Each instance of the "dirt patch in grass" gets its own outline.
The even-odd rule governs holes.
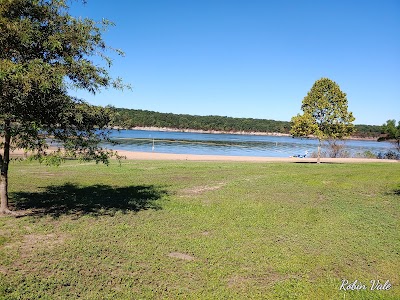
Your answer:
[[[255,284],[258,286],[262,286],[272,288],[276,283],[295,278],[297,278],[297,275],[284,274],[280,274],[275,272],[271,272],[262,276],[245,276],[235,275],[229,278],[227,284],[229,288],[242,288],[245,286],[251,286]]]
[[[214,191],[220,189],[227,184],[223,182],[221,182],[214,185],[210,185],[198,186],[193,187],[182,190],[182,193],[185,195],[190,196],[194,196],[203,194],[210,191]]]
[[[171,180],[175,182],[176,181],[189,181],[193,180],[193,177],[192,176],[188,176],[182,175],[180,176],[173,176],[172,175]]]
[[[52,234],[47,234],[43,235],[39,234],[29,234],[24,236],[22,241],[21,250],[21,257],[25,257],[30,255],[34,251],[40,249],[51,249],[58,245],[64,244],[65,240],[65,236],[62,236],[51,233]]]
[[[169,257],[174,258],[180,259],[182,260],[191,261],[195,260],[195,257],[192,256],[184,253],[176,252],[172,252],[168,254]]]
[[[56,174],[50,172],[44,171],[40,171],[42,172],[31,172],[29,173],[36,175],[34,176],[38,176],[51,177],[56,176]]]
[[[58,234],[51,233],[47,234],[29,234],[21,236],[20,240],[10,243],[8,243],[3,247],[9,251],[19,254],[18,258],[13,259],[13,263],[7,267],[7,266],[0,268],[0,273],[7,274],[12,274],[16,272],[28,272],[40,269],[37,265],[31,262],[37,259],[37,255],[43,251],[52,251],[56,247],[64,244],[67,238],[66,234]],[[48,263],[55,259],[50,254],[46,259]],[[50,274],[47,269],[46,274],[50,276]]]

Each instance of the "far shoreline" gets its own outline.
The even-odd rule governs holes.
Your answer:
[[[149,131],[172,132],[190,133],[209,134],[224,134],[241,135],[264,136],[289,137],[293,136],[290,134],[274,132],[265,132],[249,131],[251,132],[245,131],[230,131],[208,130],[186,129],[173,128],[165,127],[145,127],[135,126],[137,127],[126,128],[118,127],[114,127],[111,129],[120,130],[138,130]],[[353,136],[343,139],[346,140],[351,140],[372,141],[376,141],[379,139],[376,137],[362,137]],[[316,138],[308,137],[311,139],[315,139]]]

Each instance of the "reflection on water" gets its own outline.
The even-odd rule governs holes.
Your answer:
[[[207,134],[193,133],[171,132],[148,131],[136,130],[123,130],[119,131],[113,131],[112,138],[120,144],[112,148],[116,149],[132,151],[151,152],[154,144],[154,152],[166,153],[189,154],[226,155],[251,156],[286,157],[296,155],[302,155],[307,151],[310,153],[317,151],[318,141],[313,139],[296,139],[289,137],[267,136],[242,135],[222,134]],[[375,153],[388,151],[391,147],[390,143],[385,142],[365,141],[356,141],[353,140],[345,142],[345,150],[350,152],[353,155],[367,151]]]

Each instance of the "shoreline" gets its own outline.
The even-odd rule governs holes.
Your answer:
[[[120,128],[116,128],[114,129],[125,130],[138,130],[149,131],[172,132],[194,133],[209,134],[222,134],[245,135],[249,135],[270,136],[290,136],[292,135],[288,134],[273,132],[258,132],[254,131],[250,132],[244,131],[227,131],[211,130],[189,129],[170,128],[168,127],[134,127],[127,129]]]
[[[155,152],[144,152],[121,150],[114,150],[120,155],[124,157],[128,160],[142,160],[149,161],[153,160],[158,161],[186,161],[209,162],[251,162],[255,163],[270,162],[303,163],[317,163],[317,158],[280,157],[236,156],[212,155],[188,154],[163,153]],[[356,158],[321,158],[321,163],[398,163],[398,160],[382,159]],[[25,158],[31,154],[29,153],[25,153],[23,149],[17,149],[9,153],[11,158]],[[114,160],[116,158],[110,158]]]
[[[138,152],[122,150],[117,150],[118,154],[124,156],[129,160],[151,160],[182,161],[215,162],[225,162],[229,161],[234,162],[276,162],[299,163],[316,163],[317,159],[315,158],[280,157],[268,157],[246,156],[234,156],[212,155],[181,154],[150,152]],[[400,162],[396,160],[380,159],[355,158],[321,158],[321,163],[397,163]]]
[[[126,128],[114,127],[111,129],[122,130],[138,130],[149,131],[172,132],[192,133],[209,134],[223,134],[242,135],[265,136],[291,137],[293,136],[290,134],[274,132],[261,132],[253,131],[249,132],[245,131],[230,131],[208,130],[186,129],[173,128],[165,127],[143,127],[135,126],[137,127]],[[379,138],[365,137],[360,137],[354,136],[356,137],[348,137],[343,140],[358,140],[373,141],[377,141]],[[312,137],[309,138],[313,139]]]

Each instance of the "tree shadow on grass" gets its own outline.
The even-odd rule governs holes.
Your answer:
[[[147,185],[116,187],[105,185],[80,186],[72,183],[68,183],[61,185],[55,185],[44,187],[42,191],[36,192],[14,192],[11,196],[15,209],[28,211],[27,215],[41,216],[50,215],[57,218],[61,215],[75,215],[78,217],[84,215],[91,215],[95,216],[108,215],[113,215],[118,211],[125,213],[129,211],[137,212],[142,210],[153,209],[161,209],[160,204],[156,201],[168,195],[168,191],[159,186]]]

